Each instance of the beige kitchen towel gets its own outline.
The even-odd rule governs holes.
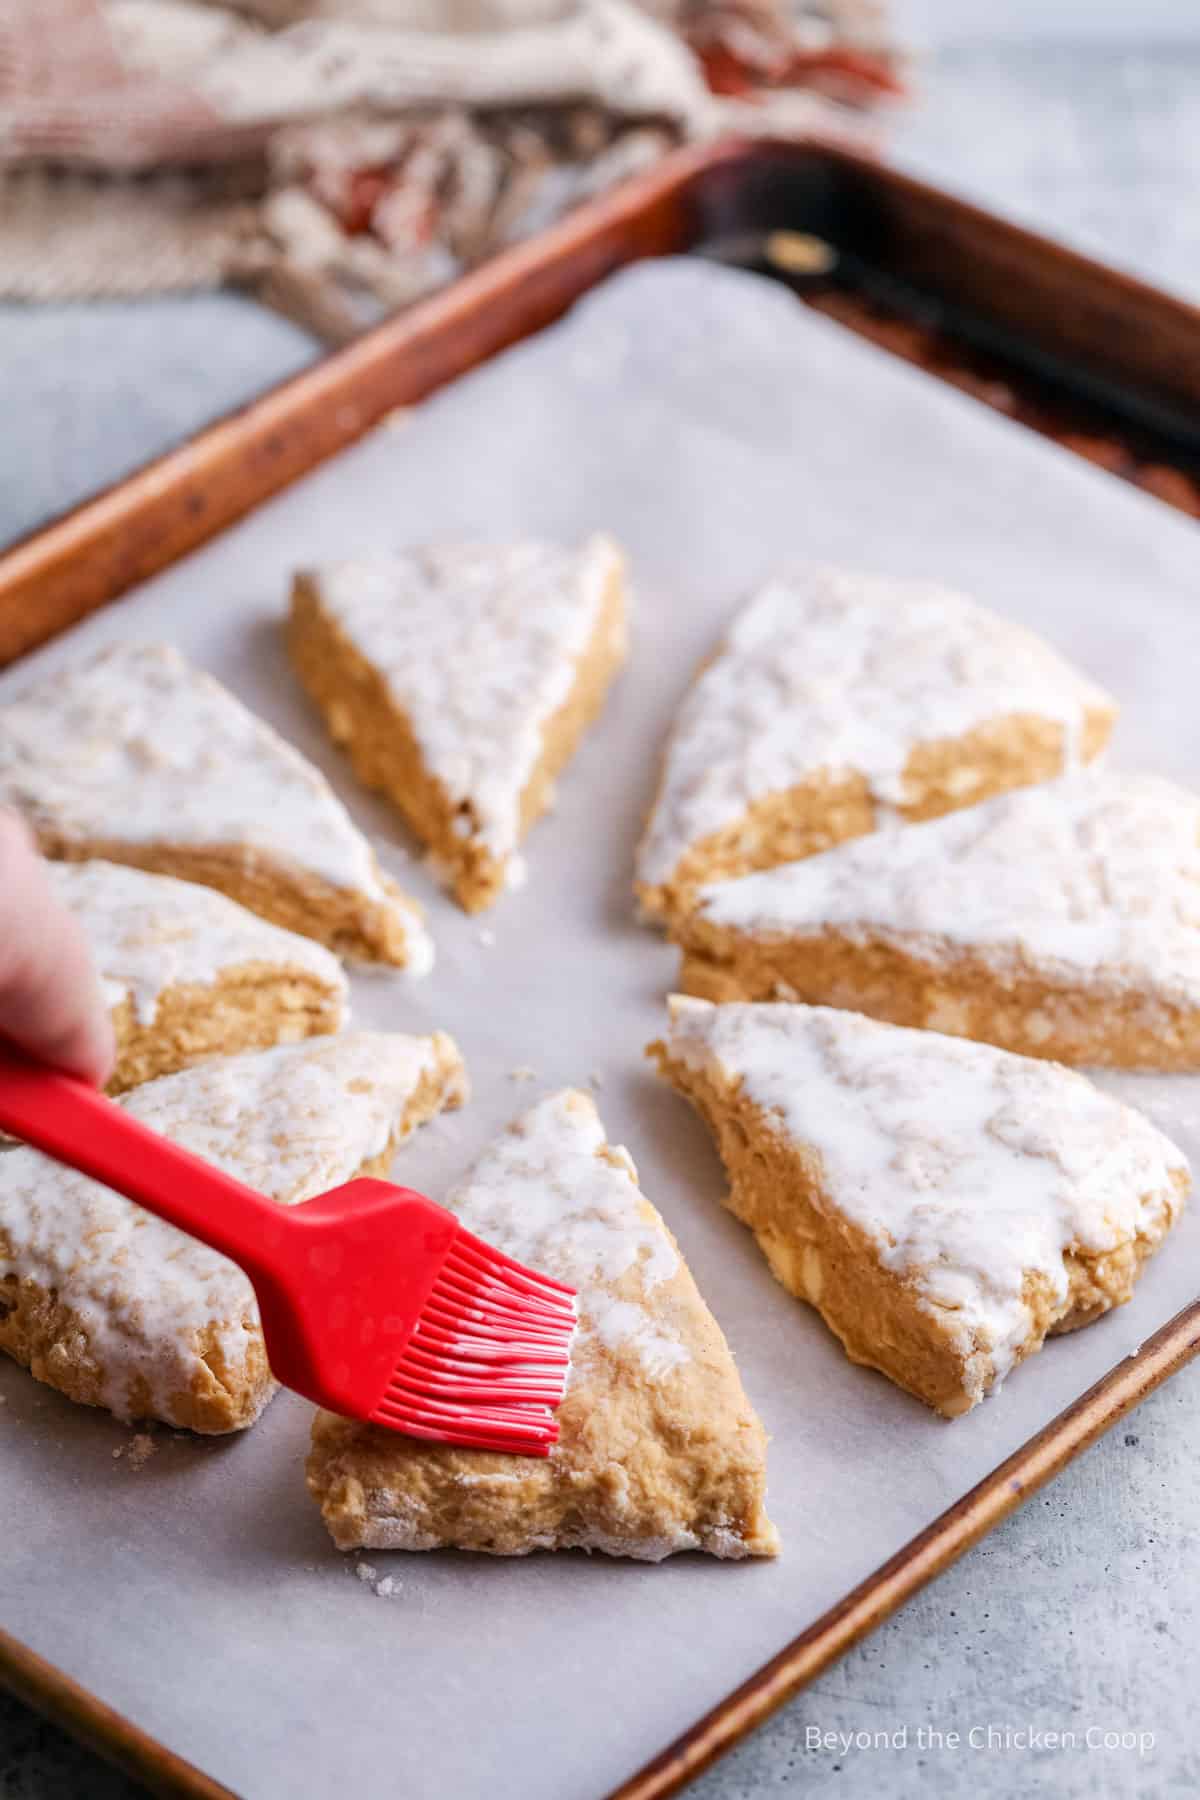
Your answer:
[[[674,143],[734,126],[792,131],[817,124],[850,130],[866,102],[896,87],[895,60],[879,7],[868,0],[391,0],[7,0],[0,7],[0,294],[25,300],[152,293],[242,280],[334,340],[442,282],[657,157]]]

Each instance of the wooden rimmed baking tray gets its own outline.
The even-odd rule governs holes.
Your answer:
[[[1200,459],[1200,318],[1193,310],[868,161],[825,148],[758,144],[687,153],[289,382],[8,552],[0,562],[0,658],[10,662],[182,556],[381,420],[552,320],[611,271],[638,258],[689,251],[776,275],[814,304],[1099,461],[1187,509]],[[1200,1348],[1199,1303],[1187,1308],[853,1591],[618,1791],[627,1800],[653,1800],[676,1790],[1004,1517]],[[227,1791],[165,1749],[23,1645],[0,1637],[0,1678],[161,1793],[211,1796]]]

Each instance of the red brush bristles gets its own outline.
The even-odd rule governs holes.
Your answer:
[[[370,1415],[372,1422],[412,1436],[467,1447],[545,1456],[559,1435],[553,1412],[563,1398],[569,1369],[570,1344],[577,1317],[572,1289],[530,1270],[462,1230],[448,1252],[413,1333],[379,1403]]]

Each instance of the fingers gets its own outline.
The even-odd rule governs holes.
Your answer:
[[[23,823],[12,814],[0,811],[0,1035],[42,1060],[101,1086],[111,1072],[115,1056],[111,1025],[84,937],[74,918],[56,899],[42,862]]]

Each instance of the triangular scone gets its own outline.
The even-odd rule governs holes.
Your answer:
[[[338,1031],[343,1021],[348,983],[337,958],[312,940],[270,924],[210,888],[106,861],[48,865],[53,890],[84,928],[114,1028],[118,1057],[108,1091],[117,1092],[186,1067],[213,1054],[227,1055]]]
[[[1052,1333],[1075,1329],[1129,1298],[1141,1267],[1176,1220],[1190,1183],[1186,1159],[1150,1122],[1068,1069],[955,1038],[896,1027],[850,1013],[786,1004],[714,1004],[675,997],[667,1039],[650,1047],[663,1074],[700,1109],[717,1139],[731,1182],[730,1209],[753,1229],[779,1281],[818,1309],[854,1361],[872,1366],[949,1418],[969,1410]]]
[[[266,1362],[256,1301],[249,1280],[233,1263],[99,1184],[25,1147],[0,1154],[0,1348],[73,1400],[109,1409],[120,1418],[153,1418],[208,1434],[251,1426],[276,1388]],[[136,1118],[285,1205],[298,1202],[361,1174],[386,1174],[393,1147],[421,1123],[466,1097],[465,1073],[451,1039],[354,1032],[212,1061],[139,1087],[123,1103]]]
[[[1086,772],[1062,781],[1017,791],[937,821],[884,831],[805,860],[700,889],[694,913],[675,921],[673,934],[685,949],[681,985],[687,993],[717,1000],[787,999],[850,1008],[893,1023],[933,1029],[1068,1063],[1171,1070],[1200,1068],[1200,797],[1157,777]]]
[[[553,783],[597,713],[626,651],[626,597],[621,553],[609,539],[596,535],[575,551],[540,542],[430,545],[379,561],[341,563],[297,575],[289,628],[290,653],[299,676],[364,783],[387,794],[422,840],[464,908],[473,913],[487,906],[524,874],[517,845],[553,798]]]
[[[178,651],[166,645],[121,645],[71,669],[55,673],[0,707],[0,800],[25,814],[47,856],[71,861],[99,857],[212,886],[271,921],[353,956],[426,970],[433,954],[418,911],[379,869],[372,851],[320,772],[209,675],[190,666]]]
[[[732,1356],[660,1216],[638,1190],[636,1170],[626,1150],[608,1144],[591,1098],[568,1089],[537,1104],[487,1152],[448,1203],[472,1231],[518,1259],[578,1288],[580,1316],[566,1396],[558,1412],[560,1438],[546,1460],[428,1445],[322,1412],[315,1421],[308,1484],[338,1547],[419,1550],[448,1546],[513,1556],[541,1549],[585,1548],[654,1562],[676,1551],[702,1550],[726,1559],[775,1553],[778,1538],[764,1511],[766,1435],[744,1394]]]
[[[749,603],[684,700],[668,744],[660,787],[638,857],[637,890],[644,910],[657,917],[685,909],[696,886],[800,858],[871,831],[889,814],[910,821],[932,818],[1009,789],[1047,779],[1100,753],[1115,719],[1115,703],[1034,635],[952,590],[929,584],[818,566],[778,575]]]

